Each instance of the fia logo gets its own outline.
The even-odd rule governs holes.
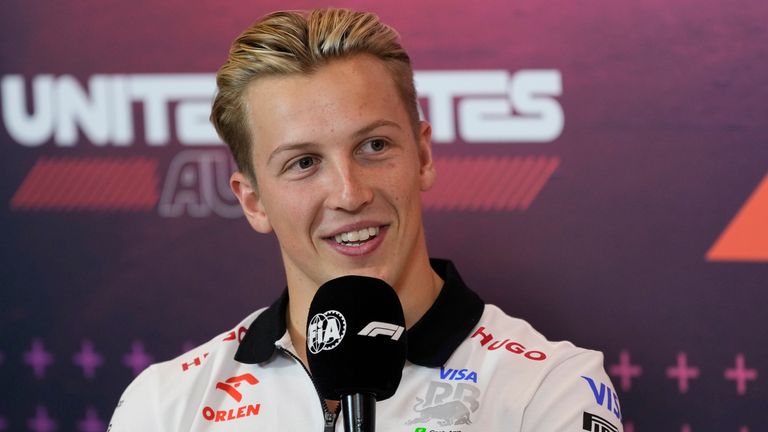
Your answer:
[[[323,350],[330,350],[338,346],[345,334],[346,328],[346,322],[344,316],[339,312],[335,310],[331,310],[324,313],[319,313],[312,317],[309,323],[307,337],[307,347],[311,353],[316,354]]]

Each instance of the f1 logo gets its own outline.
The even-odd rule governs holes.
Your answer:
[[[242,401],[242,395],[236,388],[240,386],[243,381],[251,385],[256,385],[259,381],[252,374],[247,373],[242,375],[229,378],[223,382],[219,382],[216,384],[216,388],[224,391],[238,402]]]
[[[404,330],[404,327],[393,324],[375,321],[372,321],[361,330],[357,335],[374,337],[381,335],[391,336],[391,340],[398,341]]]

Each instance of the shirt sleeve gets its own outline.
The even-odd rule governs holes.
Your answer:
[[[139,375],[124,391],[116,407],[106,432],[162,431],[162,427],[157,420],[157,404],[158,400],[157,385],[155,378],[154,367],[150,366]]]
[[[595,351],[585,351],[569,358],[551,370],[543,380],[524,411],[521,431],[528,432],[590,431],[595,432],[623,432],[622,416],[618,397],[603,367],[603,354]]]

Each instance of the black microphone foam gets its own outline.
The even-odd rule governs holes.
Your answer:
[[[407,336],[402,308],[394,289],[380,279],[361,276],[344,276],[326,282],[319,288],[310,305],[307,326],[307,356],[310,370],[320,393],[325,399],[338,400],[343,396],[358,393],[371,393],[379,400],[387,399],[394,394],[400,382],[407,351]]]

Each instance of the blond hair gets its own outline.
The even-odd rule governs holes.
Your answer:
[[[396,31],[383,23],[374,14],[343,9],[319,9],[311,11],[286,11],[271,13],[250,26],[233,42],[227,60],[217,73],[217,93],[212,106],[211,120],[218,134],[230,149],[240,171],[255,181],[255,173],[252,163],[250,134],[247,118],[248,107],[245,95],[248,84],[261,77],[297,74],[310,74],[331,60],[364,53],[374,56],[384,62],[390,73],[411,120],[412,126],[416,132],[419,119],[410,58],[401,45]]]

